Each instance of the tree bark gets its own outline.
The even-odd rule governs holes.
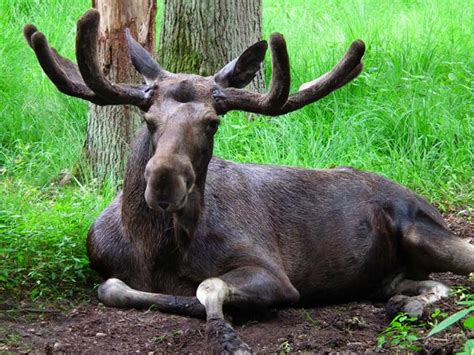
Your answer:
[[[165,69],[177,73],[193,73],[205,76],[211,75],[230,61],[237,57],[248,47],[261,39],[261,0],[164,0],[164,12],[161,29],[160,41],[159,60]],[[263,65],[256,77],[249,87],[254,90],[263,91],[264,87]]]
[[[122,83],[139,83],[143,81],[141,77],[134,69],[130,60],[123,30],[128,27],[134,37],[138,39],[139,43],[152,53],[154,53],[155,43],[155,32],[156,0],[92,0],[93,7],[98,9],[101,15],[98,52],[99,60],[105,75],[111,82]],[[125,163],[130,144],[140,121],[138,109],[127,106],[98,106],[91,103],[88,117],[87,136],[85,147],[86,155],[93,177],[102,182],[106,177],[110,177],[116,182],[120,182],[123,176]]]

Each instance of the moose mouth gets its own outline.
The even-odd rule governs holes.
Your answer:
[[[161,211],[169,213],[175,213],[183,209],[187,205],[188,199],[188,193],[185,193],[181,200],[177,204],[164,201],[160,201],[159,199],[153,197],[151,193],[150,194],[147,187],[145,194],[145,199],[146,203],[150,209],[157,211]]]
[[[171,211],[169,210],[169,206],[168,209],[165,211],[170,212],[176,212],[182,209],[187,205],[188,199],[188,193],[186,193],[183,197],[181,201],[175,210]]]

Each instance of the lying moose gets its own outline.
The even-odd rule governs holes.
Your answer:
[[[211,77],[166,72],[131,36],[129,30],[125,33],[133,65],[144,77],[146,84],[137,86],[111,83],[102,74],[97,57],[99,12],[89,9],[78,22],[76,48],[77,66],[50,47],[44,35],[32,25],[25,26],[24,34],[44,71],[61,92],[101,105],[135,105],[143,111],[146,125],[141,131],[128,161],[123,189],[90,228],[87,244],[91,265],[107,280],[99,287],[98,297],[105,305],[115,307],[155,307],[162,311],[207,318],[207,338],[215,352],[251,351],[224,319],[223,306],[257,308],[299,304],[306,302],[384,298],[394,307],[414,315],[422,314],[424,306],[447,295],[449,287],[429,279],[429,273],[449,271],[464,275],[474,272],[474,246],[452,234],[435,208],[409,190],[380,176],[346,167],[327,170],[313,170],[265,165],[241,164],[212,157],[214,136],[219,126],[220,116],[233,109],[273,116],[290,113],[320,99],[354,79],[362,71],[363,41],[355,41],[334,69],[289,95],[290,80],[289,61],[284,38],[278,33],[271,34],[272,76],[269,91],[265,94],[250,92],[243,89],[253,78],[265,56],[267,45],[265,41],[258,42]]]

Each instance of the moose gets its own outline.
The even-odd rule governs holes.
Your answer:
[[[273,67],[268,91],[262,94],[243,89],[251,82],[265,57],[267,41],[254,44],[212,76],[171,73],[163,69],[133,37],[128,28],[125,33],[132,64],[144,78],[144,85],[113,84],[103,75],[97,58],[99,12],[92,8],[80,18],[77,25],[76,55],[77,65],[60,55],[33,25],[25,25],[24,34],[45,73],[61,92],[101,105],[134,105],[143,111],[144,126],[139,133],[128,160],[122,190],[91,226],[86,243],[91,265],[105,280],[98,289],[98,297],[106,306],[144,308],[152,306],[161,311],[207,319],[207,340],[213,351],[227,353],[252,351],[224,318],[224,306],[236,309],[260,309],[309,303],[372,299],[385,299],[392,308],[420,317],[425,306],[447,296],[449,288],[443,284],[429,279],[430,273],[447,271],[462,275],[474,272],[474,246],[450,232],[438,211],[421,197],[400,185],[376,174],[345,167],[324,170],[237,163],[213,157],[213,142],[222,115],[233,109],[270,116],[278,116],[294,111],[319,100],[353,80],[362,71],[365,46],[361,40],[354,41],[342,59],[331,71],[304,85],[290,96],[290,67],[285,41],[281,34],[273,33],[269,40]]]

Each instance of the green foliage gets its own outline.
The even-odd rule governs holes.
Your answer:
[[[429,332],[428,336],[432,336],[438,333],[447,329],[455,324],[470,314],[474,312],[474,294],[460,293],[462,301],[457,303],[465,307],[448,317],[438,324]],[[469,316],[463,323],[464,327],[468,329],[474,329],[474,316]],[[459,292],[456,293],[459,295]]]
[[[448,314],[438,309],[434,310],[428,319],[422,320],[414,317],[410,317],[404,313],[399,313],[382,332],[377,338],[377,347],[380,349],[386,349],[394,351],[399,351],[403,349],[414,351],[419,351],[423,348],[420,347],[428,337],[448,328],[471,312],[474,307],[474,295],[467,293],[461,295],[458,291],[457,297],[466,300],[457,303],[470,307],[462,310],[447,318]],[[465,329],[473,329],[470,327],[474,326],[474,317],[469,317],[464,322]],[[432,328],[428,335],[425,335],[427,330]]]
[[[474,339],[469,339],[471,340],[467,340],[464,346],[464,348],[462,352],[457,354],[460,355],[472,355],[474,352]]]
[[[281,162],[292,165],[313,166],[352,165],[360,168],[379,172],[417,191],[431,200],[443,204],[445,208],[455,205],[471,205],[474,199],[473,168],[473,113],[469,103],[473,88],[473,58],[466,49],[474,47],[470,24],[473,20],[473,9],[456,5],[448,1],[402,2],[368,0],[307,2],[302,0],[288,2],[264,1],[265,34],[278,31],[284,34],[288,44],[292,71],[293,90],[303,83],[330,69],[353,39],[360,38],[366,41],[365,70],[357,81],[319,102],[293,114],[264,124],[252,139],[244,140],[241,144],[246,151],[242,160]],[[251,150],[257,141],[260,148],[255,151]],[[235,141],[240,141],[243,137],[236,133]]]
[[[407,349],[413,351],[417,351],[422,350],[413,343],[419,339],[419,335],[417,330],[418,324],[418,319],[415,317],[410,317],[404,313],[400,313],[391,321],[389,325],[377,338],[377,347],[390,349],[396,347],[400,349]]]
[[[430,316],[426,323],[429,328],[437,326],[438,323],[448,316],[449,315],[445,312],[444,312],[438,308],[436,308]]]
[[[3,197],[0,207],[0,293],[9,293],[15,296],[29,295],[32,299],[43,297],[67,298],[73,294],[84,292],[87,279],[92,276],[85,250],[85,239],[89,225],[100,211],[110,200],[110,193],[82,187],[74,187],[59,189],[52,187],[37,188],[18,180],[14,182],[7,181],[0,188],[0,193]]]
[[[279,344],[278,349],[279,353],[282,354],[288,354],[292,352],[293,351],[293,347],[290,342],[286,339],[278,339],[280,340],[284,340]]]
[[[163,334],[159,336],[156,336],[151,339],[155,344],[160,344],[166,341],[168,341],[176,339],[182,336],[185,333],[181,330],[175,330],[171,332]]]
[[[307,310],[303,308],[302,311],[305,319],[310,326],[315,326],[319,325],[317,323],[311,315]]]
[[[463,324],[465,328],[470,330],[474,330],[474,316],[470,316],[470,317],[466,319],[463,323]],[[472,309],[471,310],[472,312]]]
[[[59,93],[42,71],[32,51],[23,39],[22,26],[27,23],[34,23],[47,34],[49,39],[59,51],[69,58],[73,58],[75,38],[75,21],[91,4],[86,1],[66,1],[54,0],[50,2],[25,0],[0,0],[0,62],[0,117],[2,129],[0,131],[0,172],[5,176],[22,179],[36,186],[42,186],[58,175],[64,170],[69,169],[80,159],[81,150],[84,142],[87,104]]]
[[[455,313],[444,320],[433,328],[428,335],[429,336],[435,335],[436,334],[450,327],[470,313],[474,311],[474,306],[471,306],[471,307],[463,309]],[[467,323],[468,325],[472,324],[472,321],[471,321]],[[469,318],[471,319],[474,318],[474,317]]]

